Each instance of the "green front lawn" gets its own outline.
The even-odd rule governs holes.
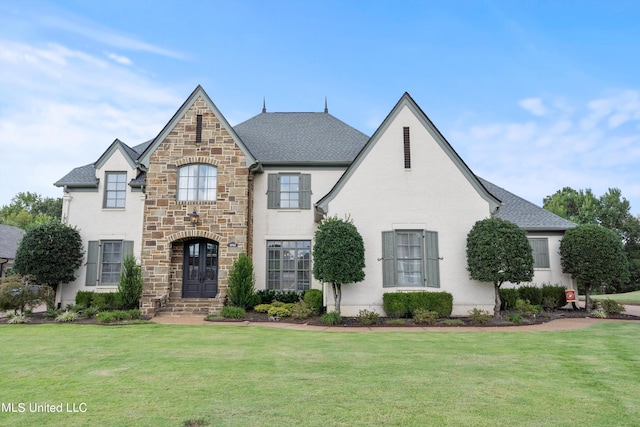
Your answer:
[[[635,291],[631,292],[618,294],[616,294],[591,295],[592,299],[611,299],[617,302],[622,303],[627,303],[640,304],[640,291]]]
[[[3,404],[0,425],[23,426],[181,426],[188,420],[206,420],[212,426],[470,426],[503,425],[516,426],[635,425],[640,418],[638,387],[640,383],[640,322],[601,322],[587,329],[556,332],[389,332],[319,332],[236,326],[185,326],[146,324],[108,327],[87,325],[0,325],[0,400]],[[28,405],[45,403],[86,412],[32,413]],[[23,403],[25,412],[8,413],[10,402],[17,411]]]

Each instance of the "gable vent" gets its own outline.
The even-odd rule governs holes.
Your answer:
[[[197,143],[201,143],[202,141],[202,115],[198,113],[197,118],[196,127],[196,131],[195,142]]]
[[[404,145],[404,165],[405,169],[410,169],[411,167],[410,138],[410,128],[408,127],[404,127],[403,129]]]

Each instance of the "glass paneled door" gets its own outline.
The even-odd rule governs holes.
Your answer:
[[[218,288],[218,243],[210,240],[196,240],[185,242],[183,269],[183,277],[182,294],[183,298],[215,298]]]

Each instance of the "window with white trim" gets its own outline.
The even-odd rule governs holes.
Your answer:
[[[179,167],[178,172],[178,201],[216,201],[217,176],[217,169],[214,165],[200,164],[192,164]]]
[[[105,177],[105,186],[103,208],[124,208],[126,199],[127,173],[125,172],[106,172]]]
[[[383,282],[383,287],[440,287],[439,269],[438,236],[437,232],[424,230],[395,230],[382,232],[383,248],[382,252]]]
[[[311,174],[289,173],[280,173],[278,174],[268,174],[268,188],[267,192],[269,209],[311,209]]]
[[[310,289],[311,279],[311,240],[295,240],[293,241],[275,240],[273,241],[267,241],[267,289],[283,291],[294,291],[299,292]]]

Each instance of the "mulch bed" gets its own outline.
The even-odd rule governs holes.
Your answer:
[[[435,325],[416,324],[413,319],[403,319],[404,323],[399,324],[388,318],[380,317],[379,324],[363,325],[357,317],[343,317],[341,324],[335,326],[364,327],[396,327],[455,326],[463,327],[494,326],[494,327],[542,324],[556,319],[569,318],[580,318],[589,317],[584,310],[561,309],[556,311],[528,318],[523,318],[521,323],[514,323],[507,320],[508,313],[502,312],[502,319],[493,319],[483,324],[475,322],[466,317],[451,319],[439,319]],[[219,318],[211,319],[217,322],[250,322],[254,323],[265,322],[274,322],[296,324],[302,324],[318,326],[327,326],[321,322],[321,317],[317,316],[304,319],[296,319],[288,317],[278,319],[274,319],[265,313],[249,311],[243,319],[231,319]],[[44,313],[33,313],[28,315],[27,325],[44,324],[60,324],[63,322],[56,322],[55,318],[46,317]],[[132,323],[131,321],[105,324],[98,323],[95,318],[81,317],[74,321],[65,323],[83,324],[114,325]],[[624,314],[606,317],[611,319],[636,320],[640,321],[640,317]],[[5,324],[9,319],[6,313],[0,319],[0,324]],[[457,323],[451,325],[451,320]]]

